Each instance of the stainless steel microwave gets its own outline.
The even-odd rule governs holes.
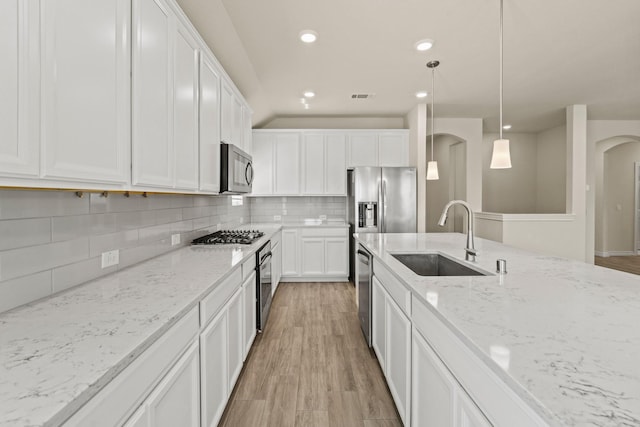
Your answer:
[[[233,144],[221,143],[221,170],[220,193],[250,193],[252,189],[253,175],[253,169],[251,156]]]

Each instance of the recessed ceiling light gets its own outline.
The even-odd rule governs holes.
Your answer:
[[[312,43],[316,41],[318,36],[318,35],[315,31],[309,30],[305,30],[301,32],[299,36],[301,41],[305,43]]]
[[[305,91],[304,93],[304,97],[307,98],[313,98],[315,96],[315,92],[311,91]]]
[[[432,48],[434,44],[434,41],[430,39],[424,39],[417,42],[416,42],[414,46],[416,50],[421,51],[421,52],[426,51]]]
[[[503,127],[504,130],[509,130],[513,127],[509,124],[505,125]]]
[[[428,96],[428,93],[425,91],[418,91],[420,92],[416,92],[415,96],[418,98],[424,98]]]

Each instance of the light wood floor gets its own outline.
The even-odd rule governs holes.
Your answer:
[[[233,427],[252,426],[303,426],[388,427],[401,426],[393,401],[375,356],[368,349],[358,322],[354,287],[347,283],[281,283],[274,298],[265,332],[256,339],[219,426]]]
[[[595,264],[601,266],[622,271],[628,272],[633,274],[640,275],[640,256],[613,256],[611,257],[595,257]]]

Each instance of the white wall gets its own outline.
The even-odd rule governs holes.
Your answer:
[[[510,148],[512,163],[512,169],[489,169],[494,140],[498,138],[498,134],[484,134],[483,139],[483,186],[482,190],[483,202],[483,211],[488,212],[513,213],[536,213],[537,181],[537,134],[519,133],[509,133],[507,137],[510,141]]]
[[[632,254],[634,249],[634,221],[635,199],[634,195],[635,187],[634,163],[640,161],[640,142],[629,142],[610,149],[604,153],[604,186],[603,209],[605,213],[604,224],[606,231],[605,237],[606,241],[601,249],[607,248],[604,252],[613,255]]]
[[[566,125],[555,127],[537,134],[537,154],[536,205],[535,212],[542,213],[564,213],[566,209]]]
[[[279,117],[265,123],[261,128],[266,129],[405,129],[405,117],[307,117],[297,116],[299,117]]]

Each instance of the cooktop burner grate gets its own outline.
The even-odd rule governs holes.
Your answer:
[[[222,230],[197,238],[192,241],[192,244],[197,245],[233,244],[250,244],[264,235],[263,232],[256,230]]]

